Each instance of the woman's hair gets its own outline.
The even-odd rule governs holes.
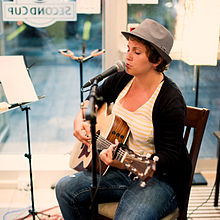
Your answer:
[[[156,63],[159,62],[159,58],[162,58],[162,62],[158,65],[157,65],[155,70],[158,72],[163,72],[168,69],[168,65],[167,63],[161,56],[157,51],[152,44],[147,41],[137,37],[132,36],[132,37],[128,38],[132,40],[132,39],[137,41],[140,42],[145,45],[146,49],[146,53],[150,62],[152,63]]]

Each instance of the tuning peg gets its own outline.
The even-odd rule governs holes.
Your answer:
[[[146,185],[147,184],[143,181],[141,181],[140,185],[143,189]]]
[[[136,175],[133,179],[133,181],[137,181],[139,179]]]
[[[151,154],[149,153],[148,154],[147,152],[146,157],[148,160],[151,156]]]
[[[134,158],[136,155],[132,153],[129,155]]]
[[[158,156],[154,156],[153,158],[154,162],[156,162],[160,159],[159,158]]]
[[[135,168],[130,169],[133,171],[131,172],[137,172],[137,169]]]
[[[126,163],[126,165],[125,163],[126,168],[130,168],[131,166],[131,165]]]
[[[145,163],[148,165],[151,164],[151,163],[148,159]]]
[[[142,173],[137,174],[141,177],[143,177],[145,175]]]

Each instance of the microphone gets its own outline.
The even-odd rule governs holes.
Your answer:
[[[97,80],[98,83],[100,81],[107,77],[116,72],[120,72],[124,71],[125,67],[125,63],[124,62],[119,60],[120,61],[118,61],[111,67],[106,70],[102,73],[91,79],[86,83],[84,84],[82,88],[85,88],[91,85],[94,81],[95,80]]]

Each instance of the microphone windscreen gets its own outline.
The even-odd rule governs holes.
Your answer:
[[[116,65],[118,73],[119,72],[121,72],[125,70],[125,63],[124,62],[119,60],[120,61],[117,61],[115,65]]]

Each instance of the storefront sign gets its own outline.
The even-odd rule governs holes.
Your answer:
[[[45,27],[49,26],[53,24],[57,21],[76,21],[77,16],[76,15],[76,1],[74,0],[19,0],[12,1],[3,1],[3,21],[23,21],[27,24],[34,27]]]

